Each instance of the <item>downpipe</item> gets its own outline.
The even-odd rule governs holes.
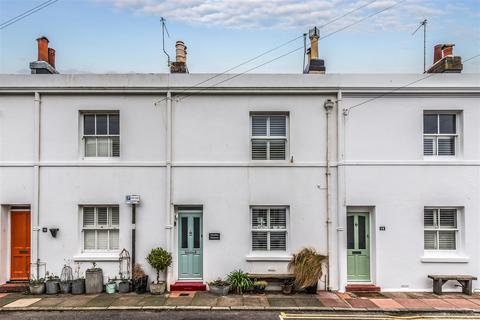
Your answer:
[[[325,282],[326,290],[329,291],[331,290],[330,283],[330,264],[331,254],[330,231],[331,222],[330,189],[330,178],[331,174],[330,159],[330,147],[329,120],[331,112],[334,106],[334,102],[330,99],[327,99],[324,104],[324,108],[326,113],[326,168],[325,176],[326,194],[326,227],[327,261],[327,269]]]

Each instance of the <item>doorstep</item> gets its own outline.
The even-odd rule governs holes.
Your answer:
[[[195,282],[191,281],[178,281],[173,284],[170,285],[170,291],[206,291],[206,286],[203,282],[199,281]]]
[[[22,292],[28,291],[27,290],[30,284],[27,282],[11,282],[13,283],[8,283],[1,285],[0,286],[0,293]]]
[[[369,293],[379,293],[381,290],[381,288],[373,284],[348,284],[346,287],[346,291],[349,292]]]

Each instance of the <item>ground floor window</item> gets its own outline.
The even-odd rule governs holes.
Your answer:
[[[82,206],[82,223],[83,249],[86,251],[97,250],[106,251],[119,249],[119,206]]]
[[[251,207],[251,213],[252,251],[286,251],[287,243],[287,207]]]
[[[424,250],[457,250],[458,226],[458,210],[455,208],[424,208]]]

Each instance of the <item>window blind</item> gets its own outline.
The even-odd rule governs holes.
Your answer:
[[[437,208],[433,209],[427,207],[424,211],[424,250],[455,250],[457,247],[457,238],[458,226],[457,222],[458,216],[458,210],[454,208]]]
[[[251,131],[252,139],[251,143],[252,149],[252,160],[286,160],[287,140],[287,115],[251,115],[251,124],[252,126]]]
[[[252,251],[285,251],[287,244],[287,209],[275,207],[270,208],[262,207],[251,207],[252,231]]]

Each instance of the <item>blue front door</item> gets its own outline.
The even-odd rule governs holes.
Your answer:
[[[199,210],[180,210],[178,216],[178,227],[179,269],[179,279],[202,279],[203,275],[203,239],[202,212]]]

